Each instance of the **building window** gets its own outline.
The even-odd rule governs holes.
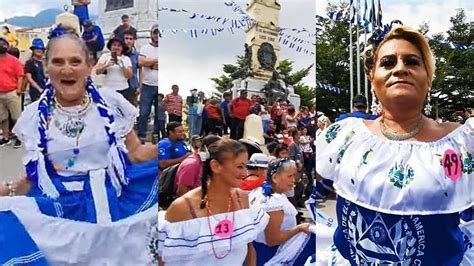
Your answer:
[[[134,0],[107,0],[106,3],[106,10],[104,11],[110,11],[123,9],[128,8],[132,8],[134,5]]]

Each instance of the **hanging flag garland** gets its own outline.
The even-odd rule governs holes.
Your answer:
[[[231,34],[235,34],[235,29],[250,28],[259,23],[249,16],[234,0],[223,3],[234,11],[234,12],[242,17],[239,19],[232,19],[224,17],[203,14],[194,12],[184,9],[177,9],[165,7],[157,9],[160,11],[166,11],[176,13],[183,13],[190,14],[189,19],[203,19],[220,23],[223,25],[230,23],[230,27],[207,28],[203,29],[160,29],[160,36],[163,36],[165,32],[170,32],[174,34],[181,32],[189,34],[191,38],[197,39],[201,36],[209,35],[214,36],[226,30]],[[309,41],[299,37],[294,36],[285,32],[290,31],[297,34],[304,33],[308,34],[308,37],[313,37],[317,34],[309,32],[306,28],[299,29],[297,28],[279,28],[279,41],[284,45],[301,53],[309,55],[314,55],[314,47],[308,49],[302,46],[302,44],[308,44],[315,45],[314,42]]]
[[[348,91],[344,89],[339,88],[329,84],[325,84],[321,82],[317,81],[316,82],[317,88],[320,88],[328,91],[333,92],[337,94],[348,94]]]

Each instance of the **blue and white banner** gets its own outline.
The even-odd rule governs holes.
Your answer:
[[[334,86],[332,85],[322,83],[318,81],[317,82],[317,89],[318,87],[320,88],[328,91],[333,92],[337,94],[348,94],[348,91],[346,89],[342,89]]]

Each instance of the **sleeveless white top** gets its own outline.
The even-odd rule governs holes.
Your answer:
[[[158,253],[166,265],[187,265],[191,266],[198,265],[243,265],[245,259],[247,255],[248,244],[255,240],[260,233],[263,232],[268,222],[269,216],[265,211],[251,208],[235,211],[234,218],[234,232],[231,237],[221,238],[212,235],[209,228],[209,222],[211,228],[215,228],[219,221],[226,219],[232,220],[233,212],[227,213],[217,214],[211,217],[201,217],[179,222],[171,223],[165,220],[165,211],[159,212],[158,225]],[[230,238],[232,238],[232,248],[229,254],[223,259],[219,259],[214,255],[213,246],[217,256],[222,256],[227,253],[230,247]]]

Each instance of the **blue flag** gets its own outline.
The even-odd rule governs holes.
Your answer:
[[[376,27],[376,22],[375,5],[374,0],[372,0],[372,5],[369,17],[369,20],[372,25],[372,31],[374,31]]]
[[[369,32],[369,21],[367,17],[367,0],[364,0],[365,4],[364,2],[364,13],[363,13],[364,27],[366,32]]]
[[[378,0],[378,9],[377,22],[377,26],[378,28],[382,28],[383,25],[382,20],[382,11],[381,7],[380,0]]]

